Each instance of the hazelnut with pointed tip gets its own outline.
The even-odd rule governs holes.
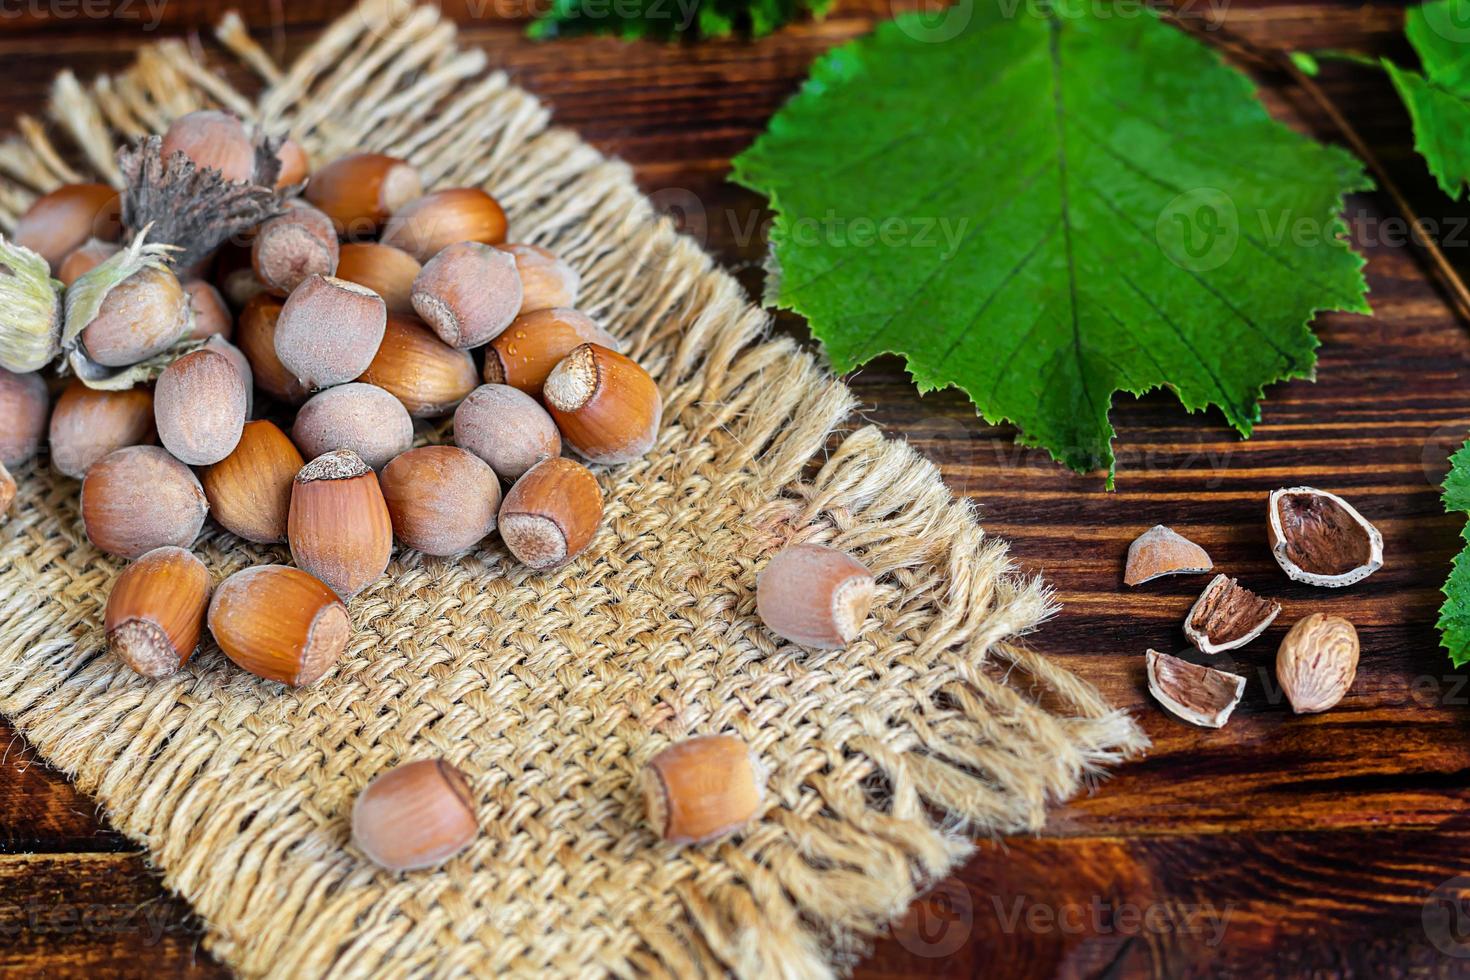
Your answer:
[[[611,464],[631,461],[645,455],[656,442],[662,414],[662,399],[656,384],[647,372],[634,361],[617,352],[593,343],[576,348],[550,372],[543,389],[543,398],[566,442],[585,458],[594,463]]]
[[[319,456],[304,466],[295,477],[288,515],[288,540],[293,558],[300,567],[314,574],[345,599],[351,597],[384,575],[392,554],[392,522],[375,472],[352,450],[338,450]]]
[[[245,423],[238,443],[233,452],[201,472],[200,481],[214,518],[223,528],[241,538],[258,543],[286,542],[289,508],[295,476],[305,464],[301,454],[288,437],[271,421],[259,420]]]
[[[210,591],[210,573],[199,559],[183,548],[167,546],[149,551],[125,569],[114,584],[106,605],[104,628],[109,651],[141,675],[153,680],[176,673],[198,647]]]
[[[555,456],[535,465],[520,478],[506,495],[500,507],[498,522],[501,538],[513,555],[524,564],[538,570],[554,568],[572,561],[589,545],[602,520],[604,503],[601,490],[591,472],[575,461]]]
[[[1296,714],[1323,712],[1337,705],[1353,684],[1360,655],[1359,637],[1353,625],[1344,618],[1314,613],[1296,623],[1283,639],[1278,651],[1275,668],[1277,680]]]

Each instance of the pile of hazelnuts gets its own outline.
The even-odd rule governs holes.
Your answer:
[[[581,281],[574,267],[542,247],[507,242],[507,216],[493,196],[477,187],[426,191],[414,165],[381,153],[353,153],[310,173],[305,153],[290,140],[280,147],[280,187],[305,186],[278,214],[223,248],[204,267],[176,272],[166,261],[148,265],[112,289],[77,341],[91,362],[111,368],[133,365],[195,341],[148,385],[99,391],[73,378],[49,415],[49,441],[54,468],[81,481],[81,519],[92,544],[131,563],[116,580],[105,610],[108,650],[146,678],[170,677],[196,652],[205,624],[228,659],[259,677],[296,687],[313,684],[339,661],[353,633],[346,601],[385,575],[395,542],[434,557],[466,553],[496,530],[509,553],[531,569],[555,569],[581,554],[603,521],[604,496],[587,464],[617,464],[643,457],[658,439],[663,404],[655,380],[597,322],[575,308]],[[393,870],[432,866],[463,848],[476,834],[473,801],[464,775],[443,760],[425,760],[383,774],[364,791],[354,812],[354,840],[370,857]],[[764,783],[757,760],[740,739],[722,734],[677,743],[650,762],[643,785],[652,823],[670,841],[703,841],[738,829],[760,809]],[[758,614],[780,636],[812,647],[842,647],[858,633],[871,606],[875,579],[860,563],[833,548],[799,544],[776,555],[758,582]],[[119,251],[115,191],[102,185],[68,185],[42,197],[20,219],[12,242],[40,254],[66,287]],[[234,182],[252,178],[259,142],[238,118],[213,110],[185,114],[168,129],[162,147]],[[245,541],[288,545],[293,563],[247,567],[218,584],[191,551],[207,517]],[[48,387],[39,374],[3,373],[0,403],[34,451],[47,415]],[[453,413],[453,444],[415,447],[415,422]],[[2,461],[14,465],[30,454],[0,443]]]

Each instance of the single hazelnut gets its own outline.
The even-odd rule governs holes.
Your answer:
[[[114,584],[106,605],[104,621],[108,650],[141,675],[154,680],[175,674],[198,648],[211,586],[210,573],[200,560],[184,548],[166,546],[149,551],[125,569]]]
[[[386,309],[382,298],[367,288],[335,278],[313,275],[290,295],[280,313],[275,329],[275,351],[283,366],[309,389],[324,388],[354,380],[369,367],[382,341],[386,325]]]
[[[148,387],[138,386],[120,391],[93,390],[78,379],[72,379],[58,399],[50,419],[49,438],[52,463],[55,469],[69,477],[81,479],[93,463],[117,449],[151,443],[155,440],[153,396]]]
[[[120,247],[116,242],[104,241],[93,238],[70,252],[61,263],[55,277],[69,288],[82,276],[119,251]]]
[[[567,443],[590,462],[608,464],[627,462],[645,455],[656,441],[662,413],[661,395],[651,376],[638,363],[610,349],[591,343],[576,348],[550,372],[543,389],[543,398]]]
[[[255,296],[268,292],[265,286],[257,278],[251,266],[231,270],[218,278],[221,293],[233,308],[244,308]]]
[[[260,389],[274,398],[288,404],[300,404],[309,394],[309,389],[303,384],[282,364],[275,351],[275,337],[278,320],[284,304],[280,299],[261,293],[248,300],[237,321],[236,338],[240,348],[250,363],[255,383]]]
[[[49,392],[45,381],[39,372],[17,373],[0,368],[0,442],[0,462],[9,467],[17,467],[27,462],[35,455],[46,432],[49,407]]]
[[[375,473],[352,450],[339,450],[317,457],[303,467],[295,477],[288,517],[288,540],[294,561],[301,567],[314,574],[344,598],[351,597],[383,575],[392,556],[392,523]]]
[[[858,635],[867,617],[874,598],[875,578],[869,569],[845,553],[823,545],[799,544],[785,548],[774,556],[757,578],[757,613],[766,627],[779,636],[800,645],[820,649],[842,648]]]
[[[121,367],[134,364],[160,353],[174,343],[190,329],[189,297],[173,272],[166,267],[149,266],[139,270],[109,291],[92,319],[80,332],[81,344],[90,360],[106,367]]]
[[[404,545],[429,555],[448,556],[473,548],[495,528],[501,499],[500,481],[489,465],[473,454],[453,446],[427,446],[407,451],[386,464],[379,478],[396,537]]]
[[[411,299],[412,285],[423,266],[413,257],[400,249],[374,243],[347,243],[340,247],[336,276],[341,279],[361,285],[373,290],[382,297],[390,315],[414,315]]]
[[[383,340],[368,369],[357,380],[383,388],[398,398],[413,418],[434,418],[451,412],[478,385],[478,375],[471,352],[455,349],[445,344],[430,330],[413,316],[400,316],[389,313]]]
[[[1360,655],[1359,637],[1353,625],[1344,618],[1314,613],[1296,623],[1284,638],[1278,650],[1275,668],[1277,680],[1296,714],[1324,712],[1337,705],[1353,684]]]
[[[339,259],[339,242],[331,220],[320,211],[299,201],[293,201],[290,208],[282,214],[265,222],[256,232],[252,246],[252,263],[257,279],[277,295],[287,296],[312,275],[331,276],[335,274]]]
[[[1226,723],[1242,697],[1247,682],[1244,676],[1222,671],[1152,650],[1146,652],[1146,666],[1148,685],[1151,692],[1168,711],[1184,721],[1201,727],[1220,728]]]
[[[233,662],[255,676],[302,688],[315,682],[339,661],[351,637],[352,625],[346,606],[326,585],[305,571],[285,565],[261,565],[240,570],[219,585],[209,606],[206,622],[221,650]]]
[[[593,343],[615,351],[620,350],[620,343],[591,318],[571,308],[551,308],[521,315],[485,349],[484,379],[487,383],[508,384],[539,398],[547,377],[555,366],[581,344]]]
[[[169,545],[188,548],[201,531],[208,508],[203,491],[192,471],[162,448],[151,446],[132,446],[116,450],[94,463],[87,471],[81,488],[81,511],[86,535],[95,546],[118,557],[133,559],[153,549]]]
[[[165,167],[175,152],[181,152],[200,169],[213,169],[219,171],[227,182],[250,181],[254,177],[256,161],[255,143],[242,121],[230,113],[217,110],[198,110],[176,118],[162,137],[162,157]]]
[[[205,280],[193,279],[182,284],[187,295],[193,315],[193,329],[188,335],[188,339],[203,340],[213,336],[220,336],[227,340],[232,337],[234,324],[230,310],[219,290]]]
[[[501,505],[497,521],[502,539],[516,559],[534,569],[551,569],[573,560],[589,545],[602,520],[604,504],[602,492],[591,472],[574,460],[554,456],[535,465],[520,478],[506,495]]]
[[[154,396],[155,421],[160,440],[165,448],[183,463],[200,467],[218,462],[230,454],[238,443],[246,415],[246,389],[240,374],[228,357],[216,351],[201,349],[185,355],[167,366],[157,380]]]
[[[201,349],[215,352],[225,356],[236,370],[243,382],[246,394],[246,419],[253,417],[254,389],[253,370],[249,360],[240,349],[219,334],[208,337]]]
[[[414,309],[445,343],[462,350],[482,346],[506,329],[515,317],[522,300],[522,288],[513,257],[507,252],[476,242],[462,242],[447,246],[425,264],[412,286],[411,299]]]
[[[280,163],[280,172],[275,184],[276,189],[285,189],[300,184],[310,176],[310,160],[304,148],[295,138],[286,137],[282,142],[277,152],[277,157]]]
[[[575,302],[580,289],[580,277],[575,269],[547,249],[529,244],[514,243],[497,246],[514,257],[523,288],[523,299],[518,314],[522,315],[534,311],[562,307],[571,307]]]
[[[1334,589],[1351,585],[1375,573],[1383,565],[1383,540],[1381,532],[1341,496],[1309,487],[1294,487],[1271,492],[1268,508],[1268,536],[1273,556],[1291,580]]]
[[[327,389],[315,395],[300,408],[292,432],[292,439],[308,458],[314,458],[335,450],[348,449],[353,451],[372,469],[379,470],[392,459],[410,448],[414,437],[413,422],[403,404],[389,392],[370,384],[354,382]]]
[[[288,515],[295,476],[305,464],[301,454],[289,438],[271,421],[246,422],[235,450],[222,460],[205,468],[199,477],[214,520],[228,531],[243,539],[262,544],[284,542],[287,538]]]
[[[544,458],[560,456],[562,447],[560,433],[551,417],[535,399],[518,389],[503,385],[483,385],[471,392],[456,410],[454,418],[454,438],[457,445],[484,460],[503,479],[513,483]]]
[[[331,219],[340,235],[349,239],[374,235],[389,217],[422,194],[422,181],[416,168],[403,160],[380,153],[359,153],[340,158],[324,166],[314,175],[305,192],[307,200]]]
[[[477,188],[456,188],[437,191],[422,196],[395,210],[385,225],[380,241],[408,252],[425,264],[445,247],[459,242],[503,243],[507,226],[504,210],[491,195]]]
[[[374,778],[357,798],[352,814],[352,843],[376,865],[395,872],[425,869],[442,864],[466,848],[478,834],[473,794],[464,773],[442,759],[430,759],[403,764]]]
[[[710,735],[690,738],[667,747],[650,760],[642,772],[642,792],[649,824],[661,838],[672,843],[693,844],[708,842],[738,831],[758,814],[763,803],[765,775],[757,759],[744,741],[733,735]]]
[[[121,203],[117,190],[107,185],[87,183],[65,185],[38,198],[21,216],[15,226],[13,241],[40,254],[53,269],[57,269],[69,253],[95,238],[105,241],[115,241],[121,234]]]

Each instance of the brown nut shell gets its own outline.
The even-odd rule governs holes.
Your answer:
[[[254,142],[241,119],[227,112],[207,109],[190,112],[175,119],[162,137],[162,158],[165,165],[175,152],[182,152],[200,169],[217,169],[227,181],[252,181],[255,171],[256,151]]]
[[[292,440],[309,459],[336,450],[351,449],[372,469],[379,470],[392,459],[410,448],[414,437],[413,422],[403,404],[389,392],[370,384],[354,382],[337,386],[316,394],[301,407],[292,430]]]
[[[280,172],[275,184],[276,189],[285,189],[300,184],[310,176],[310,159],[303,146],[297,140],[289,137],[283,140],[276,154],[280,164]]]
[[[1149,690],[1169,712],[1186,722],[1203,727],[1220,728],[1225,724],[1241,698],[1246,684],[1245,677],[1197,664],[1149,649],[1145,657]]]
[[[247,413],[247,388],[243,376],[226,354],[205,348],[187,354],[167,366],[157,380],[154,395],[154,415],[160,442],[180,461],[190,465],[203,466],[218,462],[230,454],[238,443]]]
[[[572,266],[547,249],[532,244],[513,243],[497,246],[514,257],[523,288],[523,299],[518,315],[546,309],[573,306],[580,291],[580,276]],[[586,341],[595,341],[590,336]]]
[[[471,352],[456,349],[445,344],[425,325],[412,316],[398,316],[390,313],[387,318],[383,340],[369,367],[357,380],[386,389],[403,404],[412,418],[433,418],[452,412],[478,384],[478,375]]]
[[[559,430],[550,415],[534,398],[518,389],[504,385],[482,385],[469,394],[456,410],[454,418],[454,437],[456,445],[471,452],[484,461],[503,479],[513,483],[544,458],[560,456],[562,445]]]
[[[284,305],[282,300],[264,293],[258,293],[247,302],[238,319],[236,331],[238,346],[250,363],[255,385],[272,397],[288,404],[300,404],[309,394],[309,390],[282,364],[275,351],[275,333],[280,314]]]
[[[46,432],[49,406],[49,390],[40,372],[16,373],[0,367],[0,463],[8,467],[17,467],[28,461],[35,455]]]
[[[386,327],[386,308],[381,297],[367,288],[335,278],[313,275],[297,288],[286,301],[276,322],[275,351],[282,365],[309,389],[324,388],[354,380],[369,367],[381,343]]]
[[[1141,535],[1130,545],[1124,577],[1124,583],[1134,587],[1164,576],[1205,573],[1212,569],[1213,563],[1205,549],[1165,526],[1158,525]]]
[[[91,389],[79,380],[73,379],[58,399],[51,415],[49,437],[52,465],[66,476],[81,479],[92,464],[113,451],[127,446],[149,444],[155,441],[153,395],[148,388],[140,385],[120,392]]]
[[[757,578],[757,613],[768,629],[783,638],[805,646],[821,649],[841,648],[857,636],[871,609],[876,585],[874,576],[864,565],[845,553],[823,545],[797,544],[786,548],[776,554]]]
[[[615,351],[620,349],[619,342],[591,318],[571,308],[554,308],[522,314],[485,349],[484,379],[487,383],[512,385],[539,399],[547,377],[555,366],[581,344],[594,343]]]
[[[1353,625],[1344,618],[1314,613],[1297,622],[1284,638],[1278,650],[1275,668],[1277,680],[1296,714],[1323,712],[1337,705],[1353,684],[1360,655],[1359,637]]]
[[[380,473],[380,484],[392,522],[394,533],[401,544],[429,555],[448,556],[473,548],[495,528],[501,499],[500,481],[489,465],[473,454],[453,446],[428,446],[406,451],[387,464]]]
[[[352,625],[346,606],[325,584],[303,570],[282,565],[261,565],[238,571],[219,585],[209,606],[207,622],[217,644],[231,661],[258,677],[296,687],[311,685],[339,661],[351,637]]]
[[[189,324],[189,297],[172,271],[165,267],[145,267],[114,287],[106,296],[94,317],[80,333],[80,342],[90,359],[105,367],[121,367],[131,365],[160,353],[174,343],[187,331]]]
[[[81,490],[81,511],[87,536],[96,547],[119,557],[133,559],[153,549],[170,545],[187,548],[196,540],[209,508],[203,490],[191,470],[159,446],[134,446],[116,450],[94,463],[87,471]]]
[[[214,519],[226,530],[246,540],[262,544],[286,542],[289,508],[295,476],[305,464],[296,446],[274,423],[262,420],[245,423],[236,449],[222,460],[204,469],[199,477]]]
[[[460,350],[482,346],[504,331],[516,316],[522,300],[522,286],[512,255],[496,248],[476,242],[461,242],[447,246],[426,263],[413,284],[411,298],[414,309],[445,343]]]
[[[395,211],[384,227],[380,242],[406,251],[425,264],[445,247],[459,242],[504,243],[507,226],[504,210],[491,195],[478,188],[454,188],[432,192],[417,198]]]
[[[352,239],[375,234],[389,217],[422,194],[422,180],[416,168],[404,160],[378,153],[359,153],[342,157],[327,164],[314,175],[305,192],[306,199],[329,217],[342,237]]]
[[[199,279],[192,279],[182,284],[188,296],[193,316],[193,329],[188,335],[189,339],[203,340],[213,336],[219,336],[228,341],[233,336],[234,320],[221,292],[211,284]]]
[[[289,511],[287,536],[293,558],[299,566],[318,577],[342,597],[348,599],[384,575],[392,552],[392,522],[375,473],[351,450],[337,450],[318,457],[305,465],[295,477]]]
[[[62,262],[56,272],[56,277],[68,289],[80,278],[120,250],[120,246],[116,242],[104,241],[93,238],[70,252]]]
[[[212,583],[206,566],[189,551],[176,547],[162,547],[148,552],[127,567],[117,579],[107,601],[104,624],[109,651],[141,675],[153,679],[171,676],[186,662],[198,647]]]
[[[704,843],[738,831],[758,814],[763,804],[765,775],[747,743],[734,735],[710,735],[691,738],[674,744],[655,755],[642,772],[642,792],[649,823],[660,838],[675,843]]]
[[[543,399],[568,445],[592,463],[613,464],[635,460],[646,454],[656,442],[662,415],[662,398],[654,380],[639,364],[617,352],[591,343],[576,348],[550,372],[543,389]]]
[[[557,567],[574,559],[589,545],[602,520],[604,505],[603,496],[596,479],[586,467],[570,459],[555,457],[543,461],[526,472],[507,493],[500,507],[498,523],[502,539],[512,554],[525,565],[538,570]]]
[[[428,759],[404,764],[376,776],[358,797],[352,812],[352,843],[377,865],[393,872],[420,870],[440,865],[467,847],[478,834],[474,797],[464,773],[442,759]]]
[[[117,190],[105,184],[82,183],[65,185],[38,198],[18,219],[12,241],[40,254],[55,271],[70,253],[94,238],[104,241],[115,241],[121,234],[121,203]]]
[[[339,260],[339,241],[331,220],[319,210],[295,200],[286,212],[261,224],[255,235],[252,246],[252,267],[258,280],[269,290],[281,296],[287,296],[311,275],[331,276],[336,273]]]
[[[1381,532],[1348,502],[1335,494],[1309,487],[1295,487],[1275,491],[1270,495],[1268,508],[1268,537],[1273,555],[1284,572],[1295,581],[1322,587],[1338,588],[1355,584],[1381,568],[1383,563],[1383,540]]]
[[[1281,604],[1260,597],[1229,576],[1220,573],[1211,581],[1187,615],[1184,626],[1185,635],[1202,653],[1215,654],[1245,646],[1263,633],[1281,612]]]
[[[413,283],[422,269],[421,264],[412,256],[400,249],[375,243],[350,243],[341,245],[336,274],[338,278],[364,286],[378,293],[384,299],[389,315],[414,316],[411,296]]]

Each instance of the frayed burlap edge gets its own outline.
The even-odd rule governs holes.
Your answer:
[[[376,976],[478,974],[822,976],[849,966],[866,941],[971,851],[970,835],[1038,830],[1049,802],[1073,796],[1089,777],[1146,745],[1137,727],[1086,684],[1015,642],[1052,611],[1042,583],[1021,576],[925,459],[867,426],[833,441],[854,410],[853,394],[790,340],[768,338],[767,319],[693,242],[676,234],[637,191],[628,169],[548,124],[548,111],[456,40],[434,8],[377,0],[336,22],[291,68],[281,71],[229,16],[217,35],[266,85],[252,102],[170,40],[143,49],[131,71],[83,85],[68,72],[55,81],[51,129],[28,117],[1,147],[0,223],[7,230],[36,193],[83,178],[52,139],[69,139],[92,172],[117,183],[114,146],[202,105],[220,105],[302,141],[318,162],[360,148],[411,158],[431,185],[486,185],[505,203],[516,238],[553,247],[583,273],[583,308],[607,321],[661,382],[669,424],[647,461],[599,474],[611,502],[606,529],[572,572],[538,577],[507,562],[495,546],[448,564],[401,554],[386,582],[352,603],[359,634],[341,668],[307,693],[244,678],[208,648],[175,680],[149,685],[101,655],[100,608],[117,567],[87,545],[76,512],[76,484],[31,466],[0,546],[0,708],[47,758],[103,804],[113,825],[138,842],[208,925],[207,947],[245,976]],[[372,869],[345,842],[349,801],[376,770],[431,749],[451,757],[475,777],[486,838],[440,872],[399,878]],[[670,849],[640,827],[631,774],[672,737],[726,729],[746,736],[771,772],[770,802],[761,821],[738,839],[702,848]],[[753,624],[753,576],[768,555],[789,540],[827,540],[858,554],[882,575],[876,621],[848,651],[818,656],[775,643]],[[511,675],[525,684],[576,663],[595,664],[608,730],[574,749],[541,746],[535,762],[482,732]],[[274,555],[214,530],[197,547],[218,576]],[[611,590],[613,600],[584,602],[615,654],[596,659],[561,610]],[[694,609],[671,634],[617,622],[684,597]],[[601,751],[610,749],[560,796],[538,788]],[[701,567],[727,549],[741,552],[723,571]],[[689,583],[654,598],[643,594],[667,580]],[[501,656],[530,634],[540,646]],[[649,575],[661,560],[692,565]]]

